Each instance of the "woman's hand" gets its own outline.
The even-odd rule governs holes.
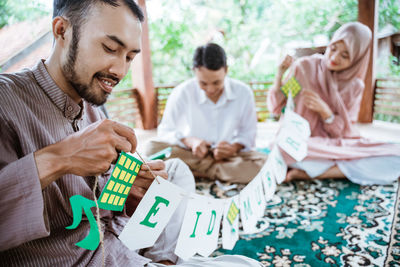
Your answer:
[[[327,105],[325,101],[323,101],[317,93],[311,90],[307,89],[306,89],[302,91],[302,95],[304,98],[304,103],[306,107],[315,112],[319,114],[324,121],[333,115],[333,113],[329,106]]]
[[[278,67],[278,71],[276,75],[275,74],[275,79],[274,83],[271,87],[270,90],[273,91],[279,91],[282,84],[282,79],[283,75],[287,69],[291,66],[294,60],[290,55],[286,55],[285,57],[280,63]]]
[[[284,59],[283,59],[279,65],[278,70],[278,74],[282,76],[287,69],[291,66],[294,60],[290,55],[286,55]]]

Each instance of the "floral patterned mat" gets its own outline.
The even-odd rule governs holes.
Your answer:
[[[275,196],[268,204],[263,218],[259,222],[260,232],[255,234],[241,236],[234,249],[230,251],[220,248],[212,255],[231,254],[238,254],[245,255],[258,260],[266,266],[400,266],[400,236],[399,187],[397,181],[394,185],[378,186],[362,186],[354,184],[346,180],[327,180],[321,181],[298,181],[278,186]],[[244,186],[240,184],[237,188],[226,191],[228,184],[223,184],[219,186],[212,182],[201,180],[197,182],[197,193],[222,198],[230,197],[238,193]]]

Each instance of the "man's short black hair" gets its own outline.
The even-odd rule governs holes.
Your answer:
[[[220,46],[214,43],[207,43],[206,45],[200,46],[196,49],[193,59],[193,68],[205,67],[206,68],[210,70],[218,70],[222,68],[223,67],[227,67],[227,63],[226,56],[224,49]]]
[[[79,28],[82,23],[86,18],[90,9],[94,5],[99,3],[106,4],[116,7],[121,5],[121,3],[126,5],[138,19],[141,22],[143,22],[144,18],[143,12],[134,0],[54,0],[53,5],[53,18],[60,16],[65,16],[75,28]]]
[[[53,18],[58,16],[62,16],[69,20],[73,30],[72,35],[72,40],[70,50],[68,57],[69,62],[75,62],[77,54],[78,43],[80,39],[80,30],[82,25],[88,17],[90,9],[97,4],[107,4],[116,7],[120,6],[121,4],[125,4],[132,12],[136,16],[140,22],[143,22],[144,18],[143,12],[134,0],[53,0]]]

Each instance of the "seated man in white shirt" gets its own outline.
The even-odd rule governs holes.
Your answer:
[[[251,150],[255,144],[257,120],[253,92],[248,86],[241,82],[226,76],[228,70],[225,53],[222,47],[213,43],[209,43],[196,49],[193,60],[193,70],[196,77],[182,83],[174,89],[168,99],[163,117],[158,129],[158,136],[157,141],[151,141],[146,148],[148,155],[172,145],[172,152],[171,157],[179,157],[189,165],[196,177],[204,177],[237,183],[247,183],[252,180],[259,171],[266,159],[266,155]]]

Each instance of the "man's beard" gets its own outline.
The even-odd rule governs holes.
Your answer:
[[[65,77],[68,83],[73,87],[80,97],[84,99],[89,103],[98,106],[103,105],[107,100],[109,93],[107,93],[102,90],[97,95],[94,89],[94,83],[96,79],[100,81],[101,78],[109,78],[115,80],[118,84],[119,79],[111,75],[101,72],[96,72],[93,76],[90,83],[86,84],[79,82],[79,78],[77,73],[75,69],[75,65],[77,57],[78,50],[79,36],[79,31],[78,27],[73,27],[72,41],[68,51],[67,62],[62,66],[62,70]]]

